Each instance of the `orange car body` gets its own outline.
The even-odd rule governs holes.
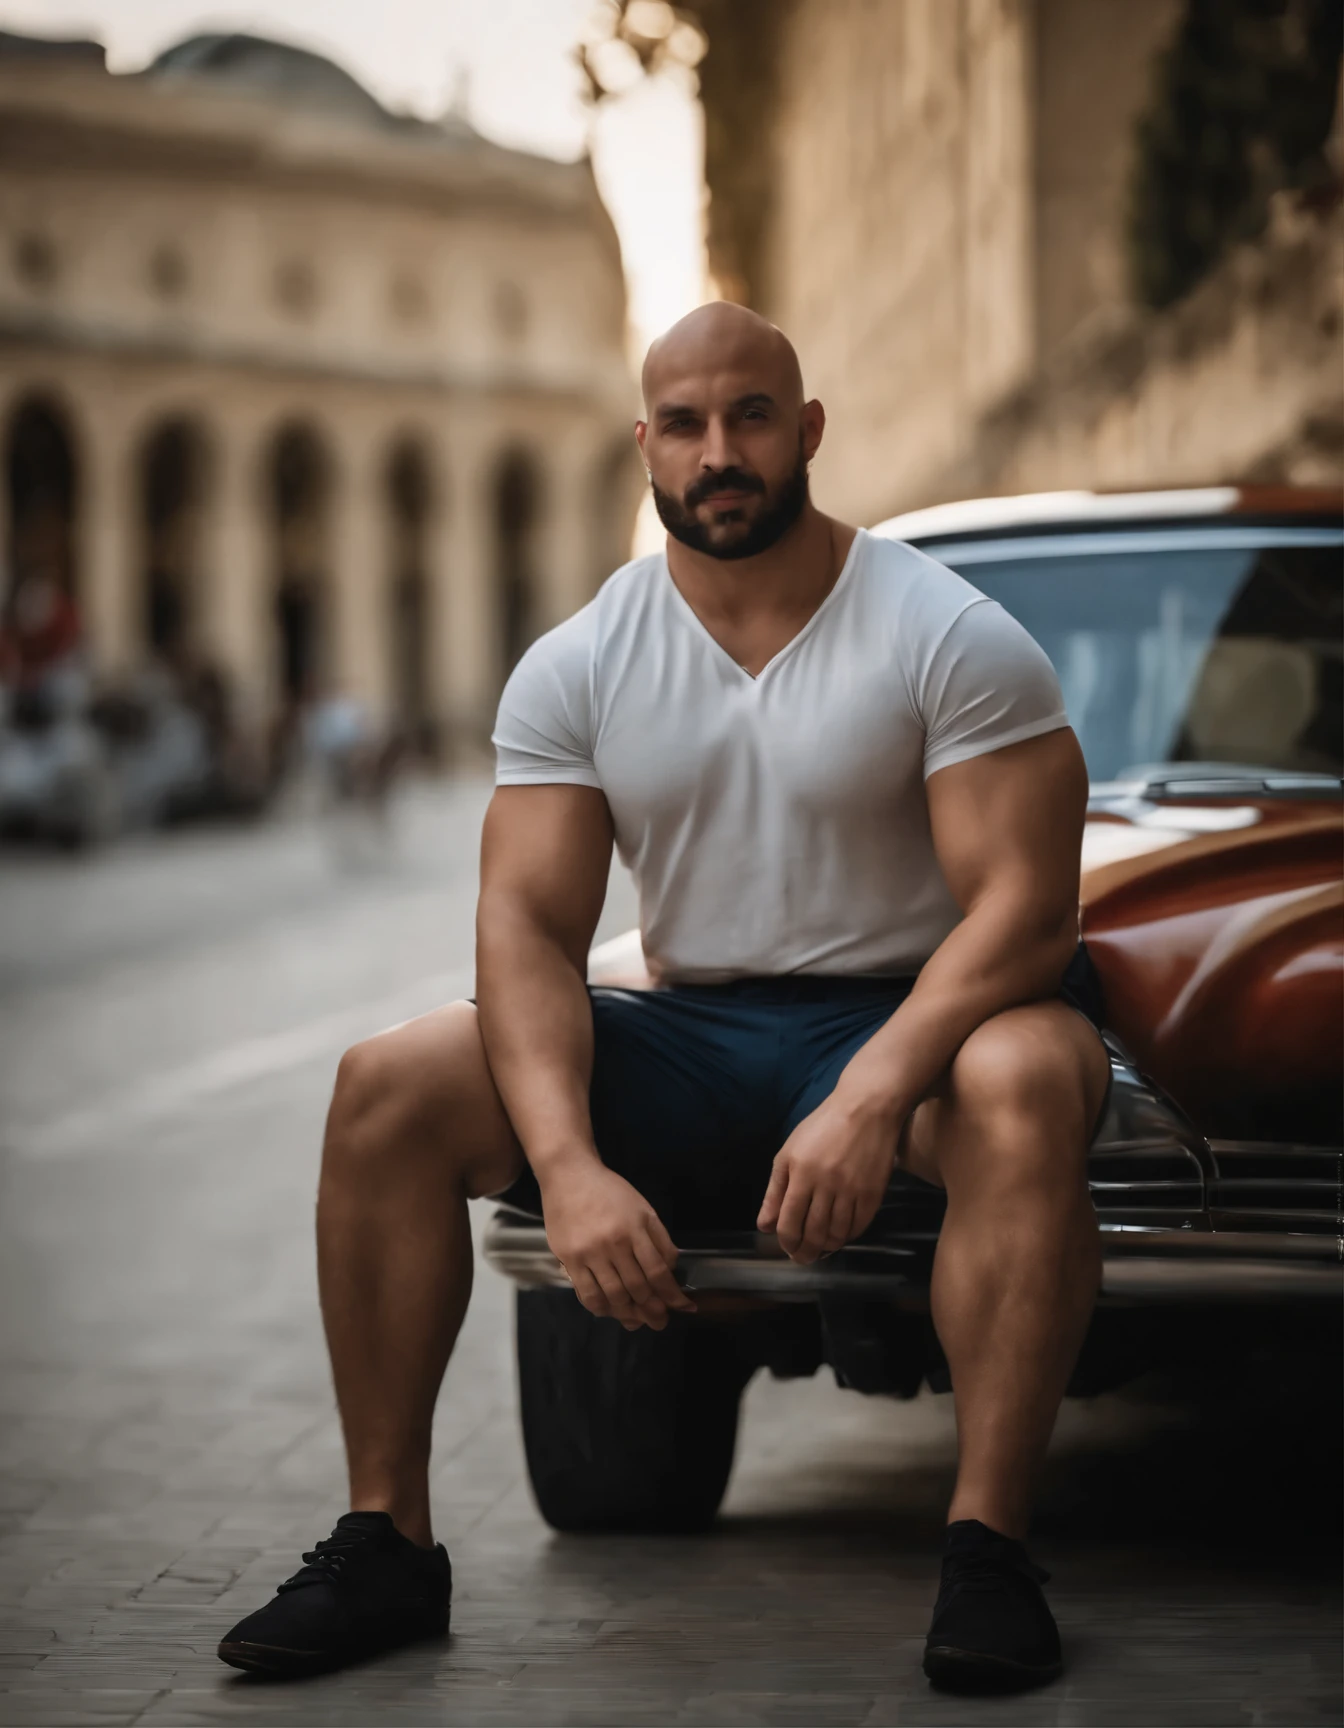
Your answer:
[[[1117,826],[1158,845],[1122,858],[1112,840],[1110,861],[1083,870],[1082,931],[1104,985],[1108,1023],[1143,1067],[1208,1135],[1245,1137],[1271,1129],[1274,1139],[1319,1138],[1338,1118],[1344,1067],[1344,819],[1338,805],[1233,798],[1204,803],[1192,812],[1203,820],[1218,812],[1232,820],[1223,832],[1186,831],[1179,803],[1152,804],[1141,827],[1129,816],[1099,814],[1088,824],[1092,851],[1105,852]]]

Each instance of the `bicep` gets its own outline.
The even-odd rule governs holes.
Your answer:
[[[938,770],[925,781],[931,827],[938,862],[957,903],[966,913],[988,894],[1011,892],[1044,927],[1077,917],[1081,846],[1088,788],[1086,767],[1075,735],[1066,726]]]
[[[482,833],[481,884],[478,919],[483,928],[493,921],[521,919],[557,941],[582,972],[585,968],[587,951],[604,903],[613,843],[613,824],[603,792],[582,783],[498,786],[488,808]]]

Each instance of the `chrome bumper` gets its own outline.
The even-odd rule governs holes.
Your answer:
[[[1341,1297],[1344,1292],[1344,1268],[1337,1239],[1284,1233],[1241,1233],[1103,1225],[1104,1265],[1101,1300],[1118,1303],[1169,1303],[1250,1302]],[[931,1244],[853,1245],[812,1266],[798,1266],[783,1256],[772,1237],[745,1238],[683,1248],[677,1268],[678,1281],[691,1293],[723,1293],[777,1302],[808,1302],[826,1294],[921,1303],[926,1295]],[[489,1264],[521,1287],[567,1286],[568,1277],[550,1249],[540,1226],[501,1210],[488,1225],[483,1246]]]
[[[1102,1033],[1111,1058],[1112,1083],[1108,1107],[1089,1154],[1089,1181],[1105,1247],[1101,1301],[1119,1305],[1337,1299],[1344,1293],[1344,1232],[1341,1228],[1344,1150],[1208,1140],[1140,1070],[1112,1033]],[[836,1295],[924,1304],[943,1205],[939,1191],[898,1173],[872,1231],[882,1240],[850,1245],[810,1268],[792,1264],[772,1237],[724,1234],[682,1245],[677,1276],[688,1291],[803,1303]],[[499,1211],[485,1233],[484,1255],[496,1269],[523,1287],[568,1285],[567,1275],[550,1251],[539,1223],[508,1209]]]

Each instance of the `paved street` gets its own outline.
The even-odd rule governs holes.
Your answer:
[[[1269,1395],[1258,1371],[1195,1402],[1151,1385],[1067,1407],[1053,1448],[1036,1540],[1072,1660],[1064,1679],[1037,1697],[993,1704],[935,1697],[917,1672],[954,1449],[948,1399],[875,1402],[815,1381],[753,1383],[722,1527],[702,1540],[557,1539],[530,1503],[515,1420],[508,1288],[485,1269],[440,1408],[434,1485],[440,1533],[452,1549],[457,1583],[452,1642],[283,1690],[229,1672],[212,1654],[222,1630],[261,1601],[343,1509],[341,1461],[315,1303],[311,1213],[322,1118],[338,1053],[353,1039],[469,989],[477,832],[488,789],[476,781],[412,794],[389,854],[354,856],[298,816],[247,832],[186,833],[130,843],[90,861],[7,850],[0,857],[0,1716],[4,1724],[940,1724],[1302,1724],[1340,1721],[1337,1406],[1310,1386]],[[614,881],[602,933],[630,922],[629,885]]]

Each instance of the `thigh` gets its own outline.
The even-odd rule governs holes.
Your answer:
[[[383,1137],[410,1131],[418,1143],[450,1147],[472,1198],[503,1190],[524,1168],[523,1156],[487,1064],[473,1002],[460,1001],[421,1015],[362,1042],[346,1055],[337,1096],[344,1085],[354,1090],[356,1107],[378,1112]]]
[[[946,1187],[950,1163],[974,1159],[977,1147],[991,1142],[981,1130],[989,1118],[1010,1114],[1039,1121],[1041,1132],[1033,1141],[1043,1157],[1072,1158],[1082,1164],[1105,1103],[1110,1081],[1110,1059],[1096,1026],[1079,1009],[1057,998],[1010,1009],[990,1018],[969,1037],[934,1090],[914,1109],[903,1131],[898,1152],[899,1167],[923,1180]]]

